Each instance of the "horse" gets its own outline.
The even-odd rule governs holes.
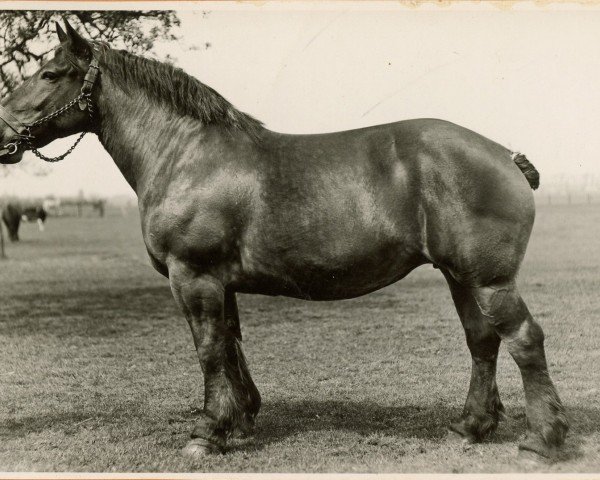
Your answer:
[[[237,108],[215,91],[176,67],[85,39],[67,22],[65,30],[57,24],[58,45],[52,58],[1,103],[0,160],[6,164],[19,162],[25,149],[45,158],[38,149],[60,137],[93,132],[98,138],[137,195],[143,238],[152,266],[169,280],[173,296],[189,324],[204,379],[204,407],[182,452],[195,458],[227,450],[227,442],[235,431],[252,432],[262,402],[243,353],[236,294],[280,295],[315,301],[338,300],[362,296],[400,280],[418,266],[430,264],[441,271],[448,284],[472,358],[470,385],[462,414],[449,427],[468,442],[482,441],[495,431],[504,410],[495,379],[499,345],[503,341],[520,370],[526,397],[527,432],[519,447],[525,456],[552,457],[559,452],[569,428],[564,407],[549,375],[544,348],[544,334],[519,293],[516,282],[535,218],[533,191],[539,184],[539,173],[526,157],[465,128],[439,119],[416,119],[327,134],[294,135],[274,132]]]
[[[36,221],[38,225],[39,231],[44,232],[44,225],[47,218],[47,213],[42,205],[35,205],[33,206],[29,206],[22,209],[22,220],[29,222]]]
[[[2,210],[2,219],[7,229],[9,238],[11,242],[15,242],[19,241],[19,230],[21,219],[21,215],[20,208],[16,205],[12,203],[8,203]]]
[[[2,212],[2,219],[8,231],[11,242],[15,242],[20,240],[19,235],[19,229],[21,221],[31,222],[36,221],[40,231],[44,231],[44,225],[47,217],[47,213],[42,205],[35,205],[23,207],[19,204],[15,203],[8,203],[4,208]]]

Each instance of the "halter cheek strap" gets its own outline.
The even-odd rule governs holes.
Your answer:
[[[8,127],[12,129],[17,135],[19,135],[28,128],[22,123],[10,112],[4,108],[5,107],[0,106],[0,119],[4,121]]]

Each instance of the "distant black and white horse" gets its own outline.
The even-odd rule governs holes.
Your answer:
[[[44,224],[47,217],[47,213],[44,208],[40,205],[23,207],[14,203],[8,203],[2,211],[2,219],[8,231],[9,238],[12,242],[19,241],[19,233],[18,233],[21,221],[26,221],[31,222],[36,221],[40,231],[44,231]]]

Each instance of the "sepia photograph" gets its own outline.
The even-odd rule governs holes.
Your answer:
[[[594,473],[600,471],[600,93],[600,3],[359,1],[273,2],[2,2],[0,16],[0,473],[1,478],[38,473],[199,473],[453,474],[479,473]]]

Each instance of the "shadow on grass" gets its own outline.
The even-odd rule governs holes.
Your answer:
[[[335,430],[353,432],[365,437],[372,435],[386,435],[400,437],[438,440],[446,436],[449,420],[458,414],[457,410],[441,404],[419,406],[413,405],[385,406],[367,402],[361,402],[326,400],[307,400],[303,401],[277,402],[265,403],[257,420],[257,428],[253,445],[246,442],[232,442],[232,450],[244,450],[250,448],[260,450],[269,445],[303,433]]]
[[[600,408],[591,408],[576,406],[566,406],[568,419],[570,423],[570,429],[564,447],[559,455],[559,460],[563,461],[579,459],[584,455],[582,448],[585,437],[596,433],[600,432]]]
[[[139,325],[158,320],[165,315],[172,317],[180,315],[169,288],[161,286],[154,287],[141,287],[114,289],[107,288],[73,291],[67,293],[19,295],[14,295],[5,301],[5,312],[0,313],[0,334],[7,337],[22,337],[41,333],[58,337],[82,335],[88,337],[109,337],[139,329]]]
[[[231,450],[262,449],[269,445],[303,433],[335,430],[354,432],[366,437],[373,435],[380,435],[438,441],[442,441],[447,435],[449,423],[459,415],[459,409],[449,407],[443,404],[384,406],[368,403],[328,400],[308,400],[299,402],[272,402],[264,404],[258,419],[254,443],[246,441],[232,442]],[[584,456],[581,447],[586,436],[600,432],[600,408],[568,407],[571,430],[564,446],[557,459],[561,461],[575,460]],[[500,423],[498,431],[485,442],[492,444],[517,443],[525,432],[525,418],[524,409]]]
[[[118,423],[126,423],[127,419],[135,418],[139,418],[141,414],[141,405],[137,403],[128,403],[110,411],[101,413],[97,412],[88,412],[84,410],[78,411],[63,411],[54,413],[23,417],[19,417],[2,421],[0,424],[0,438],[5,439],[12,439],[23,438],[31,434],[37,434],[49,431],[62,431],[67,434],[73,433],[79,429],[79,427],[85,424],[90,425],[104,425]]]
[[[230,451],[259,451],[270,445],[280,443],[289,438],[312,432],[343,431],[356,433],[365,438],[377,436],[428,440],[441,443],[445,442],[449,423],[460,411],[443,404],[384,406],[366,402],[326,400],[306,400],[302,401],[276,402],[265,403],[257,421],[257,430],[253,439],[231,440]],[[0,424],[0,439],[15,439],[51,431],[62,431],[67,434],[75,433],[84,426],[89,429],[101,428],[110,425],[129,433],[132,421],[144,423],[158,437],[162,438],[159,432],[176,431],[184,437],[193,429],[194,419],[201,410],[197,409],[183,411],[166,409],[164,415],[148,415],[143,403],[127,403],[103,412],[93,411],[65,411],[4,420]],[[571,430],[564,447],[556,459],[563,462],[583,458],[582,446],[587,436],[600,432],[600,408],[568,407]],[[520,411],[500,424],[498,431],[487,441],[491,444],[516,444],[525,431],[524,413]],[[120,438],[124,438],[121,433],[114,433]],[[179,424],[174,430],[172,424]]]
[[[365,436],[376,433],[435,440],[445,437],[448,419],[457,412],[443,405],[386,407],[374,404],[342,401],[298,401],[269,403],[265,404],[258,421],[254,448],[259,449],[297,434],[314,431],[342,430],[355,432]],[[77,430],[82,424],[102,426],[119,423],[126,429],[127,419],[156,424],[157,420],[155,416],[145,419],[143,404],[129,403],[104,412],[66,411],[14,418],[3,421],[0,425],[0,438],[22,438],[28,435],[59,430],[69,433]],[[195,418],[201,410],[196,409],[189,411],[164,411],[164,428],[173,423],[180,423],[183,429],[192,430]],[[242,442],[236,449],[253,448],[246,442]]]

